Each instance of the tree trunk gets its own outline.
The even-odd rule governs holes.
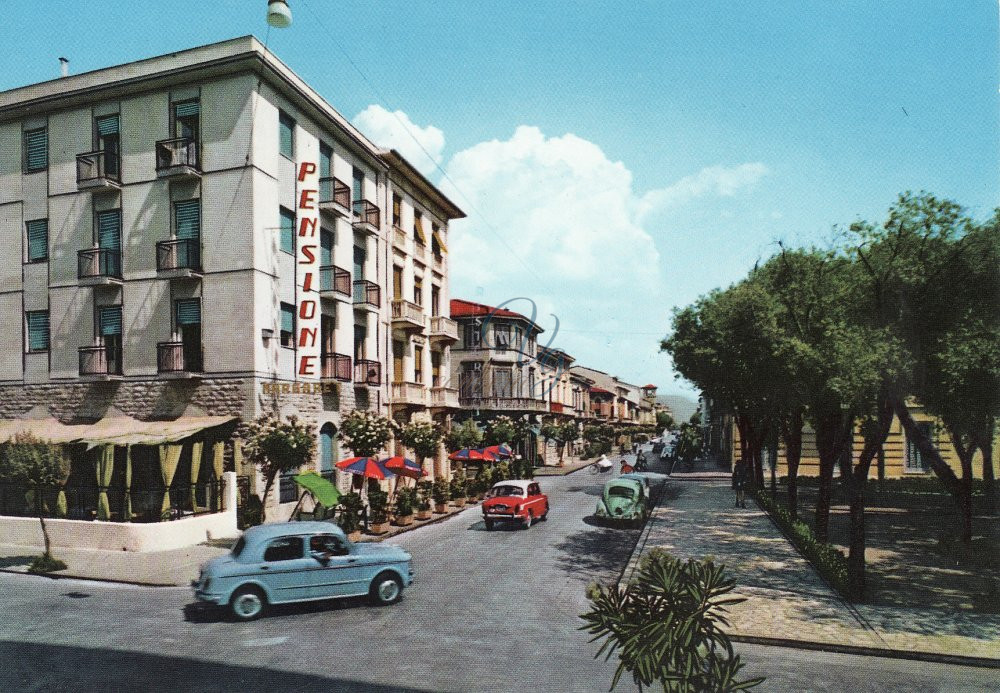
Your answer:
[[[960,539],[965,545],[970,545],[972,540],[972,491],[973,471],[972,460],[976,447],[974,441],[964,442],[961,432],[956,427],[948,426],[953,446],[959,456],[962,474],[959,484],[960,492],[957,500],[961,519]]]
[[[261,507],[261,524],[266,523],[267,509],[267,503],[271,489],[277,476],[277,470],[267,476]]]
[[[815,532],[818,540],[824,543],[829,542],[829,519],[834,471],[845,445],[847,437],[853,426],[853,416],[846,412],[838,412],[815,421],[816,441],[820,460],[820,471],[815,520]]]
[[[978,446],[981,452],[982,458],[982,470],[984,501],[987,512],[994,513],[997,507],[996,500],[995,477],[993,467],[993,440],[994,428],[991,424],[988,431],[982,436]]]
[[[884,446],[879,448],[877,455],[878,488],[879,494],[884,493],[885,471],[885,462],[886,460]]]
[[[44,547],[44,556],[50,556],[51,545],[50,544],[50,538],[47,532],[47,528],[44,520],[43,513],[42,487],[38,486],[34,491],[35,499],[36,512],[40,521],[43,535]]]
[[[788,474],[787,490],[788,498],[788,508],[793,521],[797,520],[797,500],[798,496],[797,477],[801,456],[803,419],[801,411],[796,411],[787,418],[782,424],[782,430],[786,451],[786,463]]]
[[[929,462],[932,469],[948,490],[956,499],[960,498],[961,491],[959,479],[944,460],[929,438],[921,432],[905,404],[900,398],[894,397],[892,401],[895,414],[899,419],[905,431],[907,438],[916,445],[923,458]]]

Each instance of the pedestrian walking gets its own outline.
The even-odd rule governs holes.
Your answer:
[[[732,487],[735,492],[735,507],[746,507],[744,487],[746,482],[748,469],[746,464],[743,458],[739,458],[734,465],[732,473]]]

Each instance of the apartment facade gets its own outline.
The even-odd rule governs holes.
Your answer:
[[[333,463],[341,456],[337,436],[342,415],[357,408],[389,415],[394,404],[392,342],[402,335],[418,340],[393,314],[393,273],[398,261],[417,278],[421,262],[429,293],[437,287],[439,308],[447,305],[447,222],[462,214],[396,153],[380,150],[253,37],[246,37],[0,93],[0,228],[10,251],[0,257],[0,320],[5,325],[0,352],[0,419],[17,419],[45,412],[64,423],[97,421],[114,415],[147,421],[178,421],[195,416],[245,423],[264,413],[299,416],[317,435],[317,469],[334,477]],[[394,194],[403,198],[402,209],[420,209],[441,252],[402,254],[390,234]],[[434,371],[435,345],[444,371],[453,327],[434,334],[434,312],[428,305],[422,368],[404,369],[404,383]],[[235,457],[232,432],[204,430],[195,437],[225,438],[227,460]],[[286,481],[271,502],[291,503],[296,489]],[[155,449],[135,451],[155,465]],[[196,452],[187,444],[180,466]]]

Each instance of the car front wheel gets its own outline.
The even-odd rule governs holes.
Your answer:
[[[372,581],[370,589],[370,596],[373,602],[377,605],[383,606],[393,604],[401,599],[402,587],[401,582],[397,576],[391,573],[386,572],[379,575]]]
[[[488,519],[484,520],[485,527],[487,531],[491,531],[492,530],[494,525],[493,521],[492,521]]]
[[[232,613],[235,618],[241,621],[250,621],[259,618],[263,613],[266,607],[266,598],[259,588],[251,586],[245,586],[238,589],[233,595],[230,601],[230,608]]]

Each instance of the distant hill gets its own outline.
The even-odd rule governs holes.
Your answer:
[[[658,395],[656,398],[657,401],[668,406],[672,410],[675,421],[679,423],[686,422],[697,409],[698,405],[696,400],[682,395]]]

